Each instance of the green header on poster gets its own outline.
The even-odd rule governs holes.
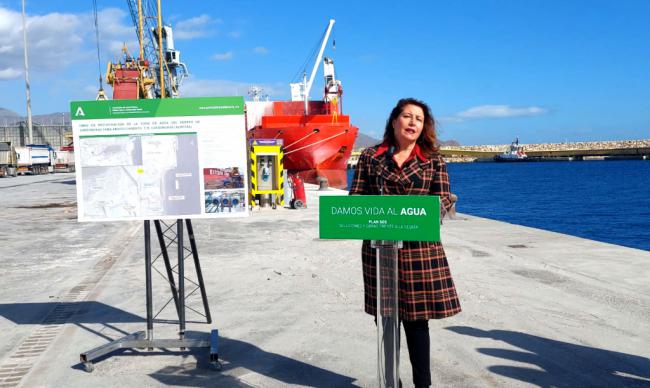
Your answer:
[[[124,100],[74,101],[70,103],[71,120],[117,119],[130,118],[169,117],[198,116],[233,115],[244,115],[244,101],[243,97],[206,97],[202,98],[183,98]]]
[[[434,196],[356,196],[320,196],[319,201],[319,230],[321,239],[347,239],[440,242],[440,197]]]

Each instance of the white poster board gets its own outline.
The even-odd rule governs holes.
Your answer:
[[[200,218],[239,217],[248,215],[247,154],[243,97],[217,97],[207,98],[89,101],[71,102],[71,113],[75,151],[78,215],[79,222]]]

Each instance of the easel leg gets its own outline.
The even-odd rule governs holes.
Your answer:
[[[177,235],[178,257],[178,270],[179,314],[179,339],[183,340],[185,333],[185,303],[184,270],[184,243],[183,239],[184,235],[183,223],[180,218],[177,222]]]
[[[209,307],[208,302],[206,290],[198,255],[198,252],[194,235],[192,224],[190,219],[186,219],[186,225],[190,242],[191,249],[195,268],[202,298],[205,313],[206,317],[207,323],[212,323],[212,321]]]
[[[153,340],[153,311],[152,288],[151,252],[150,224],[150,220],[144,220],[144,225],[145,258],[146,290],[146,298],[147,320],[147,332],[146,339],[150,341]]]

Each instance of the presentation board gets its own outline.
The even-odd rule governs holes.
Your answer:
[[[208,98],[84,101],[71,102],[71,114],[75,152],[78,216],[79,221],[106,221],[237,217],[248,215],[247,153],[243,97],[215,97]]]

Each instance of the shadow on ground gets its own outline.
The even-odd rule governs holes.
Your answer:
[[[0,316],[19,325],[52,325],[73,324],[100,337],[110,340],[111,338],[100,331],[92,329],[88,324],[101,324],[117,333],[126,335],[126,332],[113,325],[117,323],[129,323],[146,322],[142,317],[114,307],[95,301],[84,301],[80,302],[56,302],[0,304]]]
[[[172,365],[168,365],[149,375],[163,385],[194,387],[219,387],[228,388],[260,386],[260,382],[266,384],[273,380],[275,386],[295,385],[326,388],[360,387],[353,384],[354,378],[336,373],[280,354],[269,352],[247,342],[223,337],[219,337],[219,357],[222,367],[218,370],[210,363],[209,348],[195,348],[182,351],[163,349],[146,350],[142,349],[119,349],[92,361],[98,368],[102,368],[101,361],[111,357],[149,357],[176,356],[180,359]],[[189,331],[185,334],[187,338],[204,338],[208,333]],[[83,365],[79,363],[72,366],[73,369],[84,370]],[[250,385],[246,380],[252,380]]]
[[[51,324],[50,321],[57,321],[56,323],[90,324],[95,323],[120,323],[143,322],[143,318],[137,315],[113,307],[100,302],[92,301],[83,301],[81,302],[54,302],[32,303],[20,303],[0,304],[0,316],[15,323],[20,325]]]
[[[650,359],[639,356],[564,342],[519,332],[503,330],[484,330],[463,326],[453,326],[446,329],[458,334],[501,341],[509,345],[508,349],[500,348],[478,348],[477,351],[482,354],[515,362],[529,364],[530,367],[507,365],[494,365],[487,368],[491,372],[524,382],[544,387],[577,387],[581,386],[598,387],[624,386],[629,387],[650,387]],[[518,350],[509,349],[512,346],[519,348]]]
[[[336,373],[283,355],[266,351],[252,344],[243,341],[227,338],[219,337],[219,353],[223,368],[219,371],[213,369],[208,362],[208,350],[198,350],[191,353],[196,359],[196,366],[167,366],[150,375],[163,384],[196,387],[243,387],[258,386],[259,382],[268,384],[269,379],[275,380],[277,386],[296,385],[314,387],[359,387],[353,384],[354,378]],[[254,377],[246,378],[248,374],[265,376],[264,381]],[[245,382],[252,379],[251,386]]]

